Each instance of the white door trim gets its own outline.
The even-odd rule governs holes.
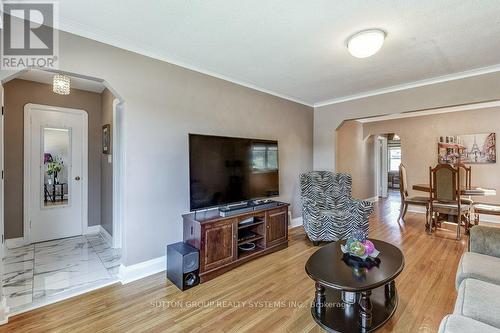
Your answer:
[[[82,152],[83,156],[82,161],[82,207],[82,230],[83,234],[87,234],[88,222],[88,115],[85,110],[59,107],[29,103],[24,106],[24,152],[23,201],[23,237],[26,244],[30,244],[31,242],[29,222],[31,217],[29,209],[31,188],[30,182],[25,180],[29,179],[31,162],[31,156],[29,146],[31,139],[31,127],[28,121],[31,117],[31,114],[37,111],[34,109],[42,109],[46,111],[50,111],[73,114],[79,114],[83,115],[83,133],[84,139]]]
[[[375,139],[375,157],[374,159],[376,175],[375,180],[375,185],[376,193],[378,197],[387,197],[388,188],[387,183],[388,179],[387,170],[388,159],[387,144],[387,138],[378,135]]]
[[[7,323],[8,319],[8,315],[9,309],[6,303],[6,299],[4,295],[3,288],[3,276],[4,268],[3,259],[5,251],[5,239],[4,216],[4,195],[5,197],[4,185],[4,140],[4,89],[2,84],[0,84],[0,89],[2,113],[0,116],[0,167],[2,174],[0,181],[0,221],[1,235],[2,241],[0,245],[0,314],[0,325]]]
[[[115,98],[113,101],[112,118],[113,116],[112,141],[112,168],[113,172],[112,187],[112,206],[113,204],[112,213],[112,248],[122,248],[122,233],[123,227],[121,214],[123,205],[122,204],[123,200],[122,181],[122,142],[123,144],[121,126],[123,117],[122,110],[122,105],[119,100]]]

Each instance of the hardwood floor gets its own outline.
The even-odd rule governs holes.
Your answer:
[[[0,327],[0,332],[224,332],[322,332],[311,317],[309,306],[314,294],[314,284],[304,271],[304,265],[310,255],[318,249],[306,237],[301,227],[290,230],[290,243],[288,248],[248,263],[191,290],[181,292],[160,274],[123,286],[115,285],[10,318],[8,324]],[[460,255],[466,250],[467,236],[456,242],[453,226],[448,230],[440,230],[431,236],[424,232],[424,214],[408,213],[405,222],[395,222],[399,212],[399,203],[398,199],[379,201],[371,220],[370,237],[384,240],[399,246],[405,254],[406,266],[402,273],[395,281],[401,298],[395,316],[378,332],[436,332],[442,318],[452,311],[455,299],[454,278]]]

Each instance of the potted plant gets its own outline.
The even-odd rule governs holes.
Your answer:
[[[47,174],[50,178],[51,175],[54,183],[55,184],[59,183],[58,182],[57,177],[58,173],[62,170],[63,164],[63,159],[57,156],[53,157],[51,156],[49,161],[45,164],[47,164]]]

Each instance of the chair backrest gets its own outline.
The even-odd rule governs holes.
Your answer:
[[[443,202],[453,202],[460,201],[460,191],[458,190],[460,187],[460,183],[459,170],[451,165],[447,164],[440,164],[433,168],[429,168],[430,173],[429,174],[431,187],[430,196],[431,200],[435,200]]]
[[[471,169],[470,165],[468,168],[465,164],[459,162],[455,165],[458,167],[460,179],[460,184],[464,185],[467,188],[471,188]]]
[[[403,200],[407,198],[408,196],[408,187],[407,174],[406,167],[405,165],[401,163],[399,167],[400,185],[400,190],[401,196]]]
[[[322,207],[332,207],[334,202],[339,203],[342,201],[351,199],[352,179],[349,174],[341,173],[335,173],[328,171],[312,171],[300,175],[300,182],[301,196],[312,200]]]

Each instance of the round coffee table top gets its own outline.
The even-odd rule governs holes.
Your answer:
[[[325,245],[313,254],[308,260],[305,266],[305,270],[310,277],[324,286],[340,290],[352,292],[359,292],[374,289],[383,285],[395,279],[402,272],[404,265],[404,258],[403,254],[399,248],[382,240],[370,239],[380,253],[378,257],[380,261],[378,265],[370,268],[362,268],[358,269],[348,264],[343,260],[344,254],[341,250],[340,245],[345,243],[345,241],[340,241]]]

